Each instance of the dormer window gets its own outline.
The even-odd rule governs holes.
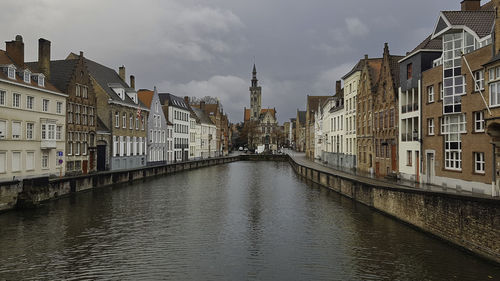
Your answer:
[[[31,73],[29,71],[25,70],[23,74],[24,78],[24,82],[27,83],[31,83]]]
[[[8,78],[13,79],[15,79],[15,68],[13,66],[9,66],[8,69]]]
[[[41,74],[39,74],[38,77],[38,86],[43,87],[45,86],[44,80],[44,76]]]

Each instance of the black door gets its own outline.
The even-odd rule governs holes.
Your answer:
[[[97,169],[98,171],[102,171],[106,170],[105,163],[106,165],[106,145],[98,145],[97,148]]]

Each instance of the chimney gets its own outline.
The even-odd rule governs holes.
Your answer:
[[[188,96],[184,96],[184,101],[186,104],[187,105],[191,104],[189,102],[189,97]]]
[[[389,47],[387,42],[385,43],[384,44],[384,54],[389,54]]]
[[[24,46],[23,39],[21,35],[16,35],[15,40],[6,42],[6,51],[7,55],[11,58],[15,65],[23,67],[24,65]]]
[[[122,65],[123,66],[119,67],[119,75],[121,79],[125,82],[125,75],[126,77],[125,67]]]
[[[134,75],[130,75],[130,87],[134,89],[135,89],[135,77]]]
[[[365,54],[364,57],[365,60],[368,60],[369,56],[368,58],[368,54]]]
[[[204,110],[205,108],[205,101],[200,101],[200,109]]]
[[[464,11],[476,11],[480,9],[481,7],[481,0],[463,0],[461,3],[461,10]]]
[[[50,80],[50,66],[51,46],[51,42],[45,39],[41,38],[39,40],[38,65],[39,71],[45,75],[46,79],[46,80]]]
[[[341,80],[337,80],[336,83],[336,94],[339,94],[340,93],[342,88],[341,87]]]

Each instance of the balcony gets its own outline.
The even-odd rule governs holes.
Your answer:
[[[55,149],[56,147],[56,140],[42,140],[41,143],[41,149]]]

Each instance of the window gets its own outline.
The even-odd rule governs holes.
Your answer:
[[[442,122],[442,133],[446,137],[444,138],[445,144],[445,168],[451,170],[461,170],[462,168],[461,156],[462,152],[461,134],[466,132],[465,126],[466,122],[464,113],[459,115],[455,115],[447,116],[443,117]]]
[[[407,150],[407,166],[412,166],[412,152],[411,150]]]
[[[72,124],[73,122],[73,104],[71,103],[68,104],[68,110],[67,108],[68,113],[67,122],[68,124]]]
[[[56,130],[56,140],[61,140],[62,136],[62,125],[57,125]]]
[[[434,120],[433,118],[429,118],[427,121],[428,125],[428,135],[434,135]]]
[[[75,96],[78,97],[80,96],[80,85],[76,84],[75,87]]]
[[[29,109],[33,109],[34,103],[34,97],[32,96],[27,96],[26,101],[26,108]]]
[[[21,95],[16,93],[13,93],[13,97],[12,104],[13,107],[20,108],[20,105]]]
[[[67,155],[72,155],[73,153],[73,142],[72,144],[73,138],[73,134],[72,132],[68,132],[68,138],[67,136],[68,142],[67,140],[68,145],[67,146],[68,148]]]
[[[475,87],[474,91],[480,91],[484,90],[485,81],[484,80],[484,70],[481,70],[474,72],[475,83]]]
[[[32,81],[30,81],[31,79],[30,78],[31,76],[29,72],[28,71],[24,71],[23,75],[24,77],[24,81],[25,83],[29,83]]]
[[[21,122],[17,121],[13,121],[12,124],[12,139],[19,140],[21,137]]]
[[[42,111],[47,112],[49,111],[49,100],[45,99],[43,99],[42,106]]]
[[[81,106],[77,104],[76,106],[75,104],[75,124],[80,124],[81,117],[80,112]]]
[[[42,153],[42,159],[41,163],[42,169],[48,169],[49,163],[49,156],[48,152],[44,151]]]
[[[34,123],[26,123],[26,139],[28,140],[32,140],[34,135]]]
[[[55,129],[55,124],[42,124],[41,127],[41,134],[42,140],[55,140],[55,133],[56,127]]]
[[[474,131],[477,132],[484,132],[484,115],[483,111],[473,112],[474,116]]]
[[[485,162],[484,153],[481,152],[477,153],[478,152],[474,153],[474,172],[477,173],[485,173]]]
[[[407,66],[407,79],[409,79],[407,80],[412,79],[412,63],[409,63]]]
[[[0,105],[5,105],[6,97],[6,92],[2,90],[0,90]]]
[[[35,163],[34,156],[34,152],[30,151],[32,152],[27,152],[26,157],[26,170],[29,171],[34,170],[34,161]]]
[[[133,129],[133,123],[134,125],[133,120],[133,116],[134,115],[130,114],[129,119],[129,129]]]
[[[56,111],[57,114],[61,114],[62,112],[62,102],[57,102]]]
[[[13,67],[8,67],[8,78],[13,79],[15,79],[15,68]]]
[[[119,114],[117,111],[115,114],[115,127],[118,128],[119,126]]]
[[[17,172],[21,170],[21,152],[12,152],[12,172]]]
[[[81,86],[82,88],[82,94],[83,98],[88,98],[88,90],[87,86]]]
[[[125,112],[122,117],[122,128],[126,128],[126,119],[127,117]]]
[[[489,96],[490,106],[499,106],[500,104],[500,82],[496,82],[494,83],[490,83],[489,86]]]
[[[38,80],[38,84],[40,87],[44,87],[44,77],[43,75],[39,75]]]
[[[434,102],[434,88],[433,86],[429,86],[427,87],[428,101],[429,103]]]
[[[440,98],[441,101],[443,98],[443,92],[444,94],[443,85],[441,81],[439,84]]]
[[[0,120],[0,139],[4,139],[6,138],[7,126],[7,122],[4,120]]]
[[[139,128],[139,119],[137,116],[135,119],[135,129],[138,130]]]
[[[0,152],[0,173],[5,173],[6,171],[6,152]]]

